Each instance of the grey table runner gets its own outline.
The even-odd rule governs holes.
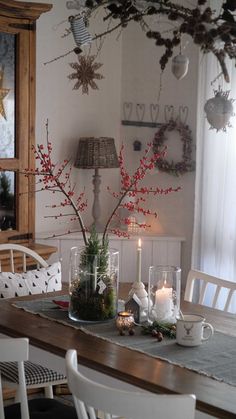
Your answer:
[[[165,338],[162,342],[158,342],[155,338],[146,335],[142,335],[140,326],[135,327],[135,336],[124,335],[126,336],[120,336],[115,326],[115,320],[102,323],[94,323],[76,322],[69,319],[67,310],[61,310],[53,303],[51,299],[46,299],[42,304],[42,300],[24,301],[14,302],[14,306],[50,319],[65,324],[101,338],[115,343],[147,354],[153,357],[156,357],[179,366],[187,368],[231,385],[236,386],[236,337],[227,335],[216,331],[211,339],[200,346],[190,348],[177,345],[175,340]]]

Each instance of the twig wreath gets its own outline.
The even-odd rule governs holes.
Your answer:
[[[155,163],[155,165],[159,170],[173,175],[178,176],[191,171],[195,170],[195,161],[192,160],[192,141],[191,131],[188,125],[184,124],[178,120],[174,121],[172,118],[171,120],[161,126],[159,130],[155,133],[153,144],[153,149],[154,153],[159,153],[163,148],[164,143],[168,140],[166,133],[172,131],[177,131],[180,135],[180,139],[183,144],[183,148],[182,161],[176,163],[172,160],[171,162],[166,159],[162,158],[158,159]]]

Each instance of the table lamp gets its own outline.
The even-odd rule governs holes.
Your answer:
[[[97,138],[91,137],[84,137],[79,139],[77,154],[75,162],[75,167],[79,168],[88,169],[95,169],[95,172],[93,176],[94,194],[94,200],[92,209],[92,213],[94,221],[92,225],[98,233],[102,230],[102,226],[99,220],[100,219],[101,211],[99,197],[101,178],[99,174],[99,168],[119,168],[119,163],[115,146],[114,139],[109,137],[101,137]]]

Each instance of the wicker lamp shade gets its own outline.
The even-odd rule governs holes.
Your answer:
[[[75,163],[75,167],[80,168],[88,169],[105,168],[115,168],[119,167],[119,164],[115,146],[114,139],[109,137],[102,137],[98,138],[90,137],[84,137],[79,139],[76,159]]]

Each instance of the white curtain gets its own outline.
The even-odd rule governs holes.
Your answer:
[[[209,129],[210,125],[205,118],[204,105],[208,99],[214,96],[214,92],[220,84],[224,91],[230,90],[229,98],[236,98],[236,70],[234,61],[228,60],[228,66],[231,83],[225,83],[222,76],[211,87],[211,82],[220,71],[215,57],[210,53],[200,59],[199,95],[198,102],[198,113],[196,171],[195,206],[192,258],[192,267],[213,275],[236,282],[236,118],[234,117],[230,120],[233,127],[227,129],[226,133]],[[236,297],[231,310],[236,308]],[[234,107],[236,113],[236,101]]]

